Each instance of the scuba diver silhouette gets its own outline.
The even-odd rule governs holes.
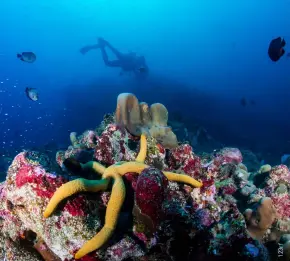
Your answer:
[[[126,53],[122,53],[120,52],[115,48],[107,41],[102,38],[98,38],[98,44],[85,46],[86,47],[81,48],[80,51],[83,55],[92,50],[96,49],[100,49],[101,51],[103,60],[106,66],[111,67],[118,67],[122,69],[120,73],[121,76],[124,72],[132,72],[138,77],[143,77],[148,75],[149,69],[146,63],[145,58],[144,56],[139,56],[135,53],[134,52]],[[115,60],[109,60],[108,55],[106,51],[106,47],[115,55],[117,59]]]

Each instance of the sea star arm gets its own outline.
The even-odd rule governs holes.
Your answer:
[[[122,176],[126,174],[127,173],[131,172],[140,174],[143,170],[149,167],[149,166],[143,163],[137,162],[127,162],[121,165],[115,166],[115,167],[120,175]]]
[[[106,169],[106,167],[105,167],[99,163],[94,161],[89,161],[91,162],[88,162],[84,164],[81,163],[82,169],[85,170],[92,170],[99,174],[103,175]]]
[[[55,209],[60,202],[64,199],[79,192],[96,192],[107,189],[109,183],[109,179],[93,180],[89,180],[80,178],[69,182],[64,184],[56,190],[56,191],[50,200],[45,210],[44,215],[45,218],[49,217]]]
[[[114,230],[111,229],[104,226],[98,233],[98,234],[84,244],[78,251],[75,255],[74,257],[75,259],[79,259],[83,257],[89,253],[101,247],[112,235],[114,231]]]
[[[82,247],[75,255],[75,259],[79,259],[89,253],[103,246],[109,239],[112,235],[116,227],[121,208],[125,199],[126,193],[125,185],[122,178],[119,174],[115,166],[113,165],[106,170],[102,178],[110,179],[108,178],[113,178],[114,182],[113,184],[112,191],[109,202],[107,207],[104,226],[95,237],[85,243]]]
[[[197,188],[202,187],[203,184],[200,182],[187,175],[183,174],[178,174],[170,172],[165,172],[164,170],[164,175],[169,179],[167,180],[178,182],[184,183],[192,186]]]
[[[140,150],[135,161],[137,162],[144,163],[146,157],[147,151],[147,142],[145,134],[142,134],[140,140]]]

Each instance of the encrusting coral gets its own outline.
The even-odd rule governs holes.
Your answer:
[[[91,252],[103,246],[112,235],[116,227],[120,211],[126,195],[126,191],[122,176],[129,172],[140,174],[145,169],[150,167],[144,163],[147,151],[147,147],[146,136],[142,133],[140,141],[140,150],[135,161],[131,162],[119,162],[107,168],[96,162],[89,162],[81,167],[85,169],[88,168],[93,170],[101,175],[101,180],[88,180],[80,178],[64,184],[55,192],[48,205],[44,213],[44,217],[48,218],[52,213],[60,202],[64,199],[79,192],[97,192],[106,190],[111,179],[113,179],[113,183],[112,192],[107,207],[104,226],[97,235],[83,245],[81,249],[75,254],[75,258],[79,259]],[[196,187],[201,187],[202,183],[187,175],[174,173],[165,171],[163,172],[167,179],[171,181],[180,182]]]

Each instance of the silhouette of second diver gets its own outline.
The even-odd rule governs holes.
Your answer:
[[[122,69],[120,73],[121,76],[124,72],[132,72],[138,77],[143,77],[147,75],[149,71],[149,69],[146,63],[145,58],[144,56],[139,56],[135,53],[134,52],[126,53],[122,53],[115,48],[107,41],[102,38],[98,38],[98,43],[94,45],[88,45],[80,49],[80,51],[83,55],[92,50],[100,49],[101,51],[103,60],[106,66],[111,67],[118,67]],[[106,51],[106,47],[115,55],[116,59],[117,60],[109,60],[108,55]]]

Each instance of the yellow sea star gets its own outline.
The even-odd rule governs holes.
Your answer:
[[[70,196],[79,192],[94,192],[103,191],[107,189],[109,183],[113,178],[113,185],[111,195],[107,207],[104,226],[91,240],[87,241],[75,255],[75,259],[79,259],[89,253],[102,247],[109,239],[112,235],[116,227],[119,214],[122,206],[125,199],[126,193],[125,185],[123,181],[122,176],[129,172],[140,174],[145,169],[150,167],[144,163],[147,151],[147,145],[146,136],[142,133],[140,143],[140,150],[135,161],[131,162],[119,162],[107,168],[96,162],[92,161],[82,165],[82,169],[91,169],[103,177],[99,180],[89,180],[81,178],[71,181],[62,185],[54,194],[44,212],[44,217],[46,218],[50,216],[61,201]],[[185,174],[179,174],[168,172],[163,172],[168,179],[167,180],[185,183],[194,187],[201,187],[202,183]]]

